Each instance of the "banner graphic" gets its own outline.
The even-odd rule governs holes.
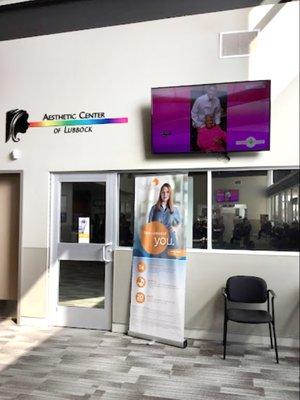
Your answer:
[[[146,338],[183,347],[185,346],[184,334],[185,284],[186,270],[186,235],[188,200],[188,176],[184,174],[172,175],[137,177],[135,181],[135,225],[132,268],[132,284],[129,335]]]

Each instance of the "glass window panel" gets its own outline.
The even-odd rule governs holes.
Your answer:
[[[299,188],[298,186],[294,186],[292,189],[292,198],[295,199],[295,198],[298,199],[299,202]]]
[[[276,195],[275,198],[275,221],[278,221],[279,215],[279,195]]]
[[[86,243],[105,243],[105,237],[106,193],[106,184],[103,182],[63,182],[61,186],[61,218],[60,241],[68,243],[79,243],[79,226],[82,221],[90,226],[85,228],[85,232],[82,237]]]
[[[282,215],[282,200],[281,193],[279,193],[278,196],[278,216],[277,221],[281,223],[283,222]]]
[[[280,170],[274,171],[276,178],[273,187],[273,192],[278,200],[278,212],[273,222],[272,238],[271,240],[275,250],[295,251],[299,250],[299,210],[298,212],[299,204],[298,196],[299,186],[299,171],[295,169],[291,170]]]
[[[187,247],[202,248],[207,248],[207,172],[201,172],[197,173],[189,173],[189,206],[187,234]],[[120,207],[119,236],[119,246],[133,246],[134,219],[134,198],[135,194],[134,187],[134,176],[131,174],[124,173],[126,174],[120,174]]]
[[[135,180],[133,175],[128,173],[120,174],[120,194],[119,223],[119,246],[133,246],[134,219],[134,208],[135,186]]]
[[[293,170],[274,170],[273,173],[273,183],[275,184],[277,183],[288,176],[295,171]]]
[[[206,249],[207,247],[207,173],[203,172],[195,173],[194,172],[189,174],[189,203],[191,199],[191,204],[189,207],[189,212],[188,231],[191,231],[192,235],[192,247],[188,235],[187,239],[187,247]]]
[[[222,172],[213,172],[212,177],[212,248],[219,249],[281,250],[296,250],[295,244],[291,238],[287,238],[288,233],[287,226],[299,218],[299,192],[298,187],[292,188],[284,188],[268,197],[266,191],[268,184],[268,171],[224,171]],[[189,173],[189,220],[187,230],[187,247],[207,249],[207,172]],[[132,246],[133,242],[134,222],[134,175],[126,173],[120,175],[120,223],[119,242],[120,246]],[[275,171],[274,186],[278,181],[280,186],[290,175],[296,172],[293,170]],[[244,223],[239,225],[239,221]],[[243,231],[242,235],[239,230]]]
[[[292,188],[287,185],[293,178],[294,171],[285,171],[277,176],[277,182],[273,186],[273,193],[271,199],[271,215],[268,214],[267,175],[265,171],[249,171],[245,172],[214,172],[212,176],[213,210],[212,233],[212,248],[230,249],[271,250],[290,251],[299,250],[299,222],[294,217],[298,200],[296,192],[294,199]],[[274,192],[278,182],[278,193]],[[293,216],[292,222],[289,215]]]
[[[273,195],[271,198],[271,220],[274,220],[275,214],[275,199]]]
[[[286,217],[286,221],[287,223],[291,223],[292,221],[292,203],[291,198],[292,200],[291,193],[291,189],[289,189],[285,191],[285,197]]]
[[[281,195],[281,220],[284,222],[286,222],[286,205],[285,192],[282,192]]]
[[[95,308],[104,308],[105,300],[105,263],[101,262],[87,261],[69,261],[60,261],[59,286],[59,305],[62,306],[76,307]]]
[[[293,206],[292,217],[293,221],[299,221],[299,186],[294,186],[292,189],[292,208]]]
[[[267,171],[249,171],[245,172],[214,172],[212,175],[212,234],[212,247],[219,249],[246,249],[255,250],[268,248],[269,245],[260,240],[261,236],[261,228],[263,224],[266,231],[270,230],[271,223],[269,219],[268,210],[268,198],[266,192],[268,182],[267,175]]]

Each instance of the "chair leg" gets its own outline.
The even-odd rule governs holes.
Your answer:
[[[227,337],[227,320],[225,316],[224,320],[224,324],[223,337],[223,359],[227,358],[226,357],[226,353]]]
[[[270,339],[271,349],[273,349],[273,343],[272,334],[271,323],[267,324],[269,325],[269,329]]]
[[[277,344],[276,333],[275,328],[275,324],[274,322],[272,323],[273,327],[274,340],[275,352],[276,358],[276,362],[279,363],[278,351]]]

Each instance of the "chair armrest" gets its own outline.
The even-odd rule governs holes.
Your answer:
[[[272,289],[269,289],[268,292],[269,293],[272,295],[272,298],[276,298],[277,297],[275,293]]]
[[[227,300],[227,296],[226,289],[224,286],[222,289],[222,294]]]

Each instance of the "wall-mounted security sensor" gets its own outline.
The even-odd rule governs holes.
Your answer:
[[[17,160],[21,158],[22,154],[20,150],[19,149],[15,149],[11,151],[10,156],[12,160]]]

